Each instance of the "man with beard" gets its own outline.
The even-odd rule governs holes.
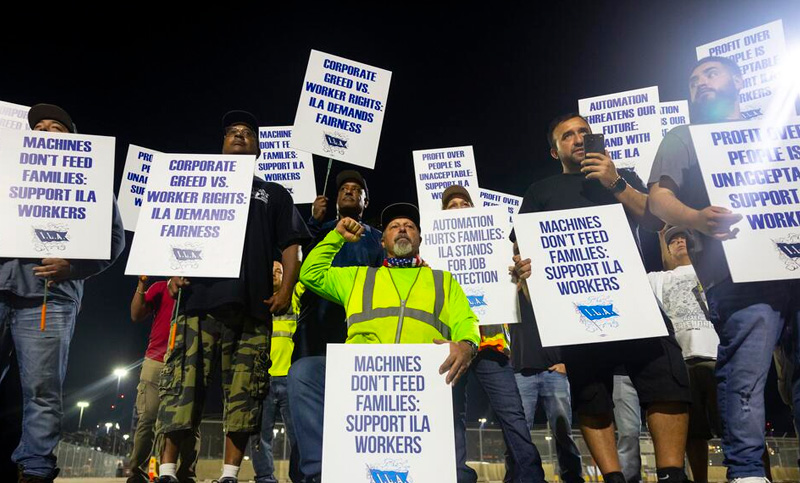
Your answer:
[[[682,482],[685,478],[683,466],[688,417],[687,408],[690,398],[688,378],[682,356],[669,324],[664,320],[671,335],[663,337],[561,347],[574,406],[579,418],[579,424],[585,440],[606,481],[612,483],[625,483],[618,456],[614,432],[612,390],[615,368],[623,366],[637,391],[641,404],[646,407],[648,426],[653,437],[659,482]],[[570,113],[554,118],[548,130],[551,157],[560,161],[563,173],[532,184],[524,195],[519,213],[540,212],[599,206],[620,203],[625,210],[632,231],[635,237],[640,223],[654,230],[660,228],[663,223],[646,215],[647,196],[640,180],[631,170],[617,170],[607,153],[585,153],[584,136],[591,133],[590,125],[579,114]],[[519,288],[526,300],[519,299],[523,308],[521,326],[535,324],[527,283],[520,283]],[[522,281],[530,277],[531,259],[522,260],[516,254],[514,272]],[[520,337],[525,337],[526,332],[519,330]]]
[[[382,267],[332,267],[332,261],[345,244],[358,242],[365,231],[364,227],[354,219],[344,216],[308,256],[301,269],[300,280],[308,289],[344,307],[348,326],[347,343],[426,343],[449,344],[450,354],[440,367],[440,373],[447,372],[446,382],[454,384],[464,375],[477,351],[479,336],[476,318],[462,289],[450,273],[429,269],[419,256],[420,235],[418,210],[414,205],[399,202],[384,209],[381,218],[384,230],[382,242],[387,254]],[[292,414],[300,456],[300,465],[307,482],[320,482],[322,451],[325,378],[326,361],[324,357],[306,357],[293,364],[290,370],[289,389]],[[464,480],[459,470],[459,482]]]
[[[300,283],[297,290],[300,295],[300,311],[298,315],[297,328],[294,338],[295,348],[292,358],[294,360],[309,356],[325,356],[327,343],[342,343],[346,340],[347,332],[344,308],[325,299],[311,291],[306,291]],[[337,194],[337,215],[335,219],[323,223],[327,210],[327,197],[318,195],[312,206],[312,216],[306,221],[314,241],[304,248],[304,253],[309,253],[329,232],[335,228],[341,218],[349,217],[361,222],[365,210],[369,203],[369,194],[366,181],[358,171],[346,170],[339,173],[336,178]],[[379,267],[383,260],[383,249],[381,245],[381,231],[366,224],[362,224],[365,232],[358,242],[345,244],[336,255],[332,263],[333,267],[364,266]]]
[[[722,241],[734,238],[739,228],[731,227],[743,218],[723,207],[711,206],[702,178],[696,151],[687,126],[680,126],[670,131],[662,141],[653,165],[649,182],[651,187],[650,210],[669,224],[688,227],[692,233],[689,255],[706,294],[711,318],[720,339],[716,369],[718,403],[722,422],[722,443],[729,480],[740,483],[767,481],[762,461],[765,445],[764,387],[771,362],[771,355],[786,321],[797,322],[800,318],[800,280],[745,283],[733,283],[722,248]],[[738,91],[744,86],[741,73],[734,61],[719,57],[708,57],[696,62],[689,79],[689,87],[693,121],[702,123],[735,121],[741,119]]]

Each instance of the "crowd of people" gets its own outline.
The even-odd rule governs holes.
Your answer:
[[[521,324],[480,325],[456,279],[447,271],[431,269],[420,256],[420,213],[414,205],[400,202],[382,208],[379,228],[363,222],[370,195],[363,174],[351,169],[337,175],[335,216],[328,221],[328,198],[317,196],[309,220],[303,220],[285,187],[253,177],[240,275],[230,279],[173,277],[155,282],[140,275],[130,306],[132,321],[153,320],[135,402],[139,418],[130,459],[131,483],[148,481],[147,466],[152,453],[159,460],[158,483],[194,482],[203,407],[214,367],[221,367],[224,411],[225,453],[219,483],[235,483],[249,442],[257,483],[277,482],[271,448],[274,423],[280,413],[292,449],[289,476],[294,483],[321,481],[327,343],[436,343],[450,348],[440,369],[453,389],[457,482],[476,483],[478,474],[466,464],[465,385],[468,373],[484,388],[507,447],[505,482],[544,482],[541,457],[529,434],[540,401],[556,443],[560,478],[569,483],[584,481],[580,452],[572,437],[572,414],[606,483],[641,481],[641,465],[638,448],[642,409],[654,444],[659,482],[688,482],[683,458],[688,457],[694,482],[707,482],[708,439],[721,437],[729,482],[768,482],[769,468],[765,445],[764,387],[774,351],[785,328],[795,335],[800,317],[800,281],[732,283],[721,242],[736,236],[739,215],[709,203],[688,126],[673,128],[661,143],[648,180],[640,180],[632,170],[618,170],[606,152],[587,152],[583,137],[592,132],[589,123],[576,112],[556,116],[546,131],[551,158],[561,165],[563,173],[531,183],[523,198],[520,214],[622,204],[635,239],[644,230],[662,233],[664,270],[648,274],[668,332],[665,337],[560,347],[542,347],[530,299],[531,259],[521,259],[517,245],[508,269],[517,287]],[[0,259],[0,379],[6,375],[13,356],[18,361],[23,398],[22,437],[12,459],[19,466],[19,482],[51,482],[59,475],[54,451],[61,432],[62,396],[69,347],[86,279],[107,269],[123,251],[125,234],[115,205],[110,261]],[[687,80],[694,123],[741,120],[738,100],[743,78],[735,62],[713,56],[698,61]],[[258,120],[245,110],[224,115],[222,153],[259,156]],[[40,103],[29,110],[29,123],[32,130],[76,133],[75,123],[62,108]],[[455,184],[442,193],[442,210],[473,208],[469,191]],[[796,339],[783,337],[783,365],[796,366]],[[800,377],[789,378],[788,399],[800,398]],[[47,315],[46,330],[39,326],[44,303]]]

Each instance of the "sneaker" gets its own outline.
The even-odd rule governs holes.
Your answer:
[[[740,478],[735,478],[729,481],[731,483],[771,483],[766,477],[742,477]]]
[[[154,483],[179,483],[179,481],[176,476],[168,475],[161,475],[154,480]]]
[[[24,474],[22,467],[18,467],[18,483],[53,483],[55,479],[58,475],[61,469],[56,468],[53,473],[51,477],[44,477],[33,475],[28,475]]]
[[[238,483],[238,479],[233,477],[223,477],[217,480],[212,480],[212,483]]]

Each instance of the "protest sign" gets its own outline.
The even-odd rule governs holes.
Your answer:
[[[506,208],[509,215],[509,224],[512,220],[512,216],[518,212],[522,202],[522,197],[521,197],[483,188],[479,188],[479,197],[476,201],[475,206],[478,207],[499,206],[503,206]]]
[[[259,140],[261,153],[255,164],[255,175],[264,180],[280,184],[289,191],[295,204],[312,203],[317,196],[315,182],[312,154],[294,149],[290,145],[292,137],[293,126],[281,126],[277,127],[259,127]]]
[[[135,231],[142,203],[153,157],[160,152],[130,144],[128,150],[124,171],[118,195],[118,204],[124,228],[128,231]]]
[[[660,104],[660,112],[661,118],[662,136],[666,136],[669,131],[674,128],[681,125],[686,125],[690,123],[690,118],[689,114],[688,101],[684,100],[678,100],[680,101],[662,102]]]
[[[15,130],[29,130],[28,115],[29,107],[2,101],[0,101],[0,128]]]
[[[111,137],[57,133],[41,131],[17,131],[2,129],[0,133],[0,233],[0,257],[23,258],[110,259],[111,243],[115,139]]]
[[[660,107],[658,87],[644,88],[578,100],[579,111],[591,126],[592,132],[604,134],[606,149],[617,168],[633,168],[641,179],[648,179],[652,163],[662,137],[661,128]]]
[[[770,126],[758,120],[691,126],[690,128],[703,178],[711,205],[726,208],[744,217],[731,228],[738,229],[737,237],[721,242],[733,280],[736,283],[800,278],[800,158],[800,118],[796,117]]]
[[[585,208],[514,215],[514,228],[522,258],[532,259],[532,273],[527,282],[542,344],[546,347],[644,338],[668,335],[651,288],[622,205],[614,204]]]
[[[390,71],[318,51],[312,49],[294,123],[294,131],[290,146],[296,149],[368,168],[374,168],[391,77]]]
[[[778,20],[773,22],[702,45],[696,48],[698,60],[710,56],[729,58],[736,62],[742,73],[742,88],[739,93],[741,115],[745,119],[758,118],[767,113],[780,80],[779,73],[782,58],[786,49],[782,21]]]
[[[516,309],[517,290],[508,271],[513,255],[513,246],[508,237],[510,231],[507,210],[502,207],[455,209],[443,211],[427,211],[421,213],[421,236],[420,255],[432,268],[451,272],[467,296],[470,306],[482,325],[508,323],[515,323],[519,321]]]
[[[473,200],[477,200],[479,192],[475,160],[472,146],[455,147],[413,151],[413,155],[418,199],[418,207],[421,212],[426,210],[437,211],[442,209],[441,200],[442,194],[449,185],[458,184],[466,188]]]
[[[209,155],[156,153],[150,167],[147,185],[126,270],[126,275],[141,275],[215,277],[235,278],[239,276],[250,200],[254,202],[267,202],[266,192],[253,190],[253,173],[254,157],[247,155]]]
[[[323,443],[322,480],[328,483],[350,483],[357,481],[374,483],[397,482],[431,482],[456,483],[453,419],[452,388],[445,383],[445,375],[438,374],[438,368],[449,355],[448,345],[420,344],[329,344],[327,351]]]

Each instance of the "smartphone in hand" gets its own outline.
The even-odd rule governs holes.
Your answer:
[[[605,154],[604,139],[604,134],[585,134],[583,137],[584,146],[584,150],[585,154],[596,153]]]

